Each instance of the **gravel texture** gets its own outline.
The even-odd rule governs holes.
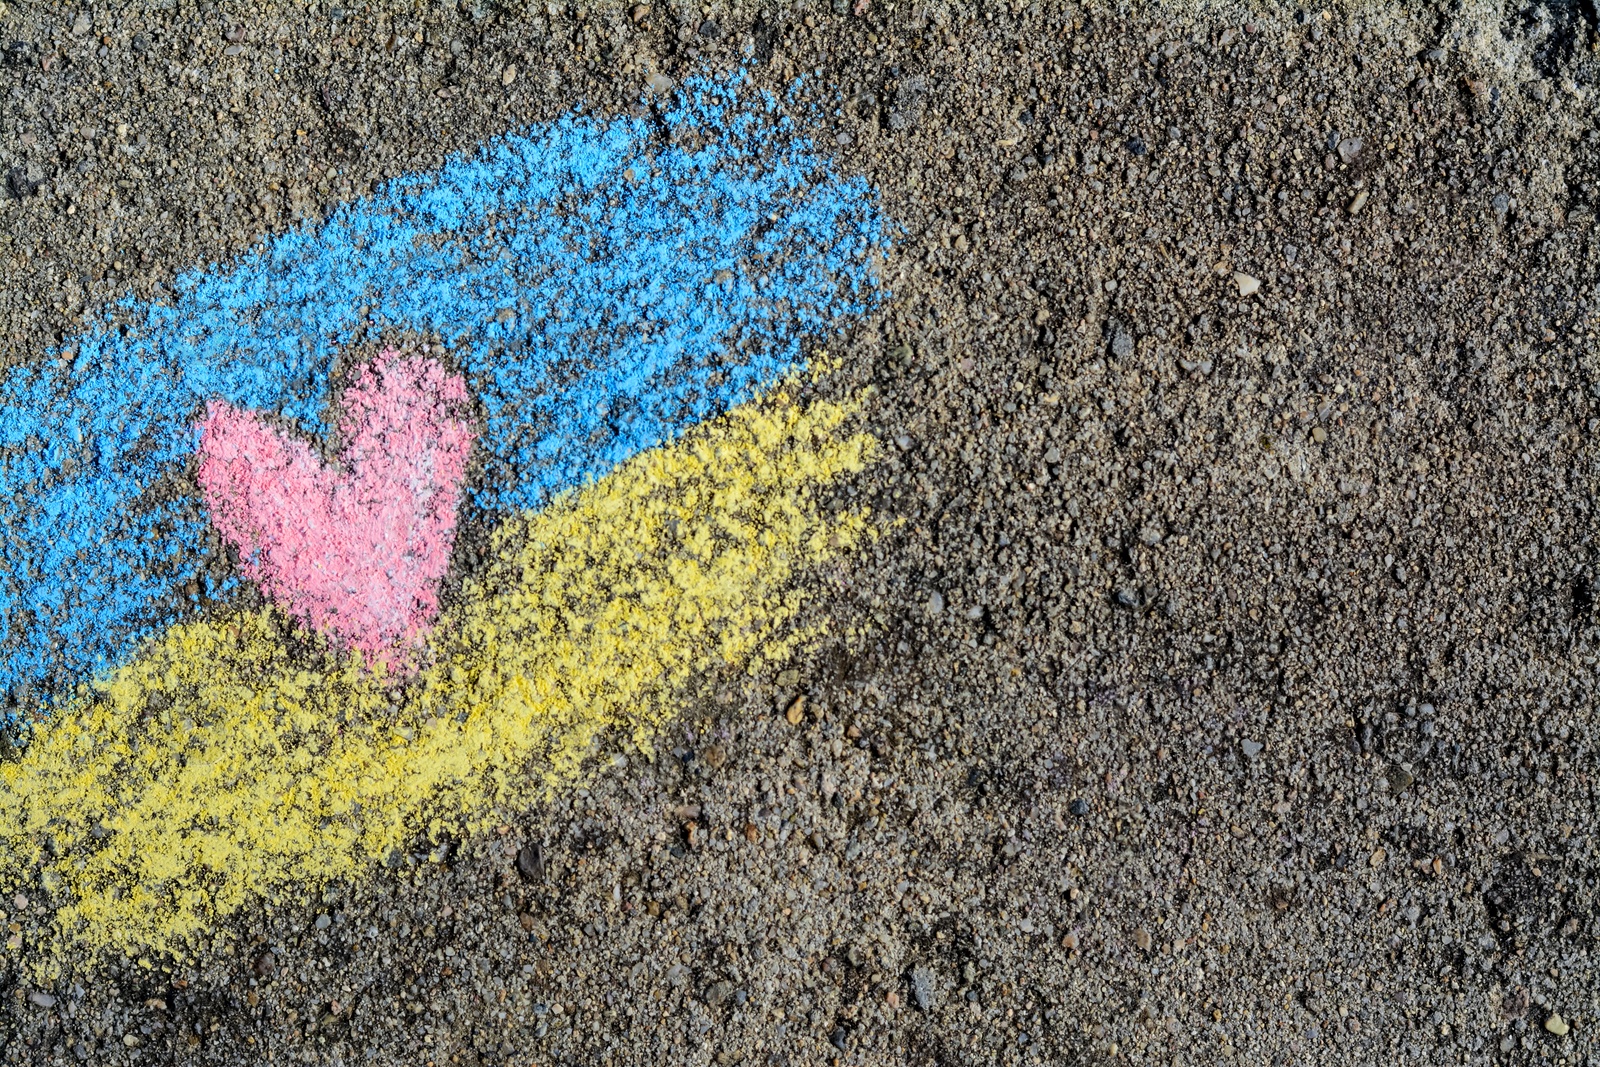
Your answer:
[[[709,678],[653,759],[617,751],[584,788],[506,818],[498,835],[418,849],[359,885],[252,911],[186,961],[76,961],[40,985],[9,961],[0,976],[0,1059],[7,1063],[647,1064],[1600,1062],[1595,774],[1595,435],[1600,426],[1600,166],[1594,5],[1562,2],[1154,9],[1061,4],[462,4],[455,8],[171,4],[165,10],[14,4],[4,19],[0,322],[9,361],[35,360],[91,307],[170,286],[176,275],[493,133],[574,108],[621,112],[695,72],[746,66],[757,85],[799,93],[841,172],[867,176],[903,230],[886,271],[893,301],[829,350],[844,361],[824,391],[876,385],[869,423],[893,449],[852,488],[895,525],[854,563],[814,575],[831,638],[774,676]],[[38,894],[0,904],[24,937],[51,915]]]

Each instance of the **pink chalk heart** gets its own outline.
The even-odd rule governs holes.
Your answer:
[[[256,414],[214,401],[200,425],[198,479],[215,526],[238,551],[243,571],[292,615],[379,663],[403,668],[438,614],[438,583],[449,561],[462,482],[475,432],[463,417],[467,396],[464,380],[428,358],[403,357],[386,350],[345,390],[339,432],[344,443],[340,471],[324,466],[306,443],[286,437]]]

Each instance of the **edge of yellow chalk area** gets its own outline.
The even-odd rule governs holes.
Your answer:
[[[804,598],[793,582],[799,570],[856,545],[870,533],[866,511],[825,514],[816,490],[868,463],[877,446],[873,437],[845,430],[860,400],[800,405],[782,390],[631,460],[602,480],[503,524],[491,537],[490,563],[441,619],[420,675],[398,690],[312,639],[295,638],[283,617],[267,609],[173,628],[88,696],[59,710],[16,761],[0,765],[0,886],[21,887],[39,877],[56,905],[56,946],[23,946],[22,958],[39,960],[64,943],[136,953],[178,951],[250,901],[359,876],[417,836],[481,831],[497,806],[524,803],[574,777],[599,734],[618,731],[644,749],[695,676],[723,664],[761,666],[809,636],[794,620]]]

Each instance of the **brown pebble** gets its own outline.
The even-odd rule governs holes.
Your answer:
[[[786,719],[792,725],[799,725],[804,718],[806,703],[804,695],[795,698],[790,704],[786,712]]]

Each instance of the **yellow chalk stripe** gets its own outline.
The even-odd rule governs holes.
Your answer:
[[[23,886],[37,870],[56,895],[58,938],[98,949],[176,951],[253,899],[307,891],[360,874],[417,836],[480,831],[498,805],[523,803],[573,777],[598,736],[609,730],[645,747],[687,684],[719,663],[756,665],[787,653],[807,632],[797,624],[796,570],[856,545],[868,530],[863,511],[827,515],[815,491],[869,461],[874,440],[844,428],[856,404],[817,403],[805,409],[782,395],[738,409],[669,446],[640,455],[602,480],[496,530],[488,565],[436,628],[428,665],[405,686],[389,686],[267,611],[175,627],[88,697],[53,716],[16,761],[0,765],[0,885]]]

